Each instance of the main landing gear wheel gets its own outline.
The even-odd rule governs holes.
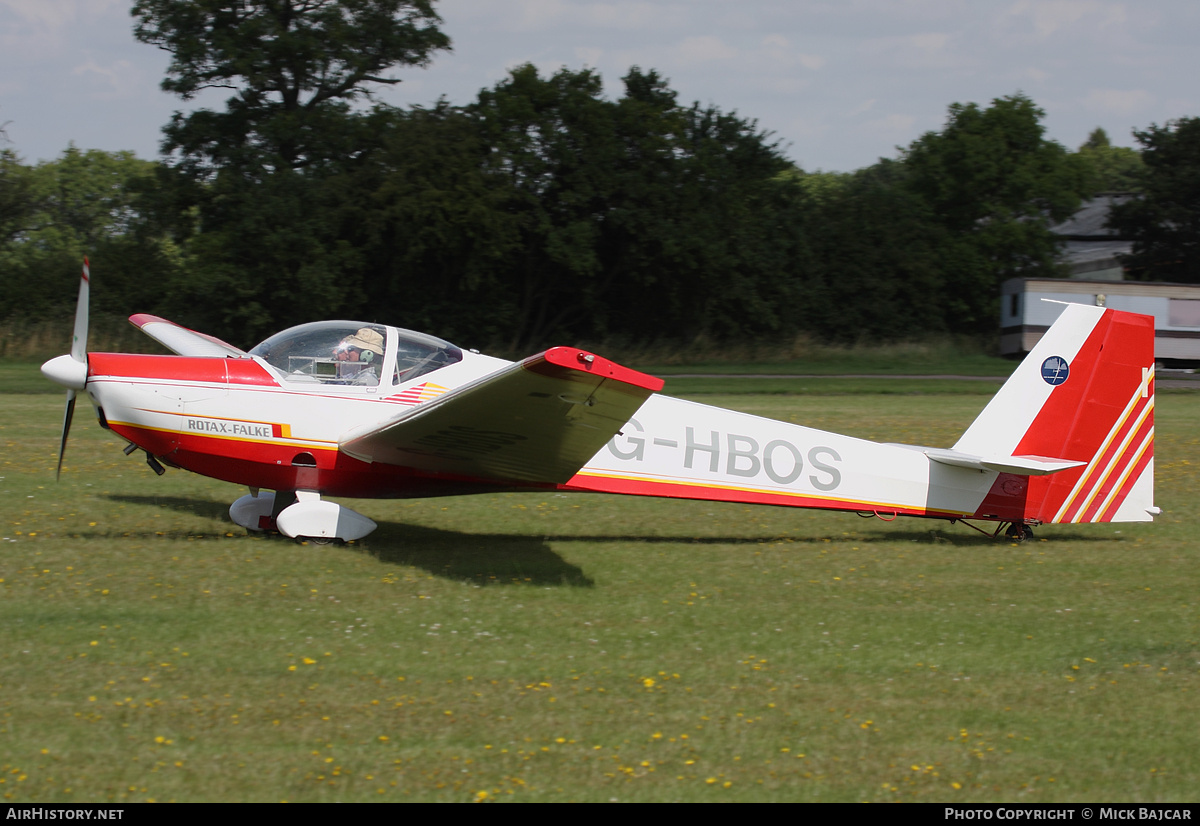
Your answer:
[[[377,527],[375,522],[350,509],[332,502],[322,501],[319,494],[307,491],[285,492],[280,496],[267,492],[254,491],[236,501],[230,509],[230,515],[234,522],[250,530],[275,530],[287,537],[317,545],[327,545],[357,540],[366,536]]]
[[[1033,535],[1033,530],[1031,526],[1023,524],[1012,524],[1006,532],[1006,536],[1012,541],[1020,543],[1032,539]]]
[[[311,544],[317,546],[328,546],[338,544],[342,544],[344,540],[329,536],[296,536],[295,541],[300,544]]]

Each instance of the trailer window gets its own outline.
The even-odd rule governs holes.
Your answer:
[[[1200,328],[1200,300],[1192,299],[1180,299],[1170,298],[1168,308],[1168,324],[1172,327],[1185,327]]]

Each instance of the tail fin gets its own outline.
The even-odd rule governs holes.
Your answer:
[[[1002,472],[979,513],[1010,510],[1014,494],[1024,500],[1021,509],[1025,521],[1072,522],[1149,521],[1159,512],[1153,503],[1154,326],[1153,317],[1071,303],[953,448],[964,454],[1037,458],[1082,464],[1047,475],[1017,479]]]

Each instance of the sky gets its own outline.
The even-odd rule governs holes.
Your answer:
[[[757,122],[796,164],[808,171],[852,171],[891,157],[924,133],[941,129],[952,102],[986,105],[995,98],[1022,92],[1044,110],[1048,137],[1074,150],[1099,126],[1116,145],[1135,146],[1132,131],[1177,118],[1200,116],[1200,2],[1193,0],[768,0],[436,0],[453,51],[437,53],[428,69],[396,69],[403,82],[380,92],[379,99],[395,105],[432,105],[440,96],[461,104],[504,79],[510,67],[532,62],[544,72],[589,67],[601,73],[608,97],[620,97],[621,79],[631,66],[657,70],[686,103],[697,101]],[[173,112],[201,105],[221,109],[224,96],[215,92],[189,103],[159,90],[169,55],[133,39],[129,0],[0,0],[0,118],[8,143],[26,163],[55,159],[72,143],[80,149],[129,150],[146,159],[157,157],[162,128]]]

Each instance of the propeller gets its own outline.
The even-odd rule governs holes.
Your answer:
[[[88,259],[85,257],[82,271],[70,353],[50,360],[42,365],[41,371],[47,378],[67,388],[67,393],[56,475],[56,481],[61,472],[67,439],[73,416],[77,392],[85,388],[87,376],[87,352],[89,285],[90,276]]]

